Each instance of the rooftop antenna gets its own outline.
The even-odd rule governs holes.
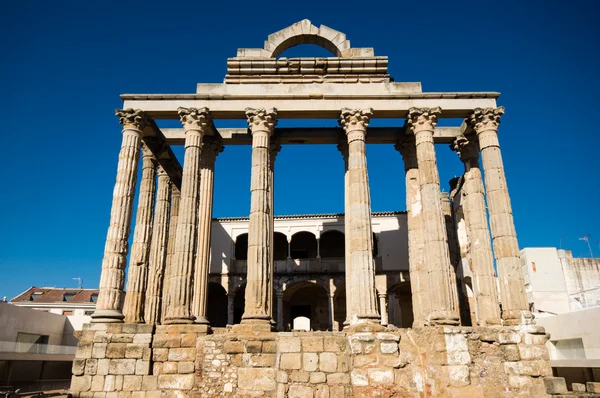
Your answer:
[[[592,258],[594,257],[593,254],[590,242],[589,243],[590,234],[587,234],[583,236],[585,237],[579,238],[579,240],[586,241],[587,244],[590,252],[590,257]]]
[[[71,278],[74,280],[78,281],[78,289],[82,289],[82,283],[83,279],[81,277],[77,277],[75,278]]]

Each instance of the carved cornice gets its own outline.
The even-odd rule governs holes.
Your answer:
[[[252,133],[256,131],[267,131],[272,135],[277,122],[277,109],[273,108],[268,109],[262,108],[254,109],[256,108],[246,108],[245,111],[246,116],[249,127]]]
[[[472,159],[478,159],[479,147],[477,138],[474,136],[465,137],[467,136],[458,136],[455,140],[449,147],[458,154],[462,162],[466,162]]]
[[[373,115],[373,108],[357,109],[342,108],[340,116],[339,123],[344,129],[347,134],[349,131],[358,130],[358,129],[367,131],[366,130],[369,124],[370,119]]]
[[[497,130],[500,123],[500,119],[504,113],[505,108],[502,106],[495,108],[475,108],[472,115],[466,120],[477,133],[487,130]]]
[[[119,119],[120,124],[124,127],[129,126],[129,128],[134,128],[141,131],[148,125],[148,119],[145,113],[141,110],[137,109],[128,108],[126,109],[116,109],[115,114]]]
[[[438,117],[441,113],[441,107],[423,108],[419,108],[413,107],[409,109],[407,119],[407,124],[408,130],[416,134],[417,133],[424,130],[429,130],[433,131],[438,121]]]
[[[201,108],[189,108],[179,107],[177,110],[179,116],[182,124],[185,130],[199,130],[207,134],[211,134],[212,122],[212,118],[209,109],[205,107]]]

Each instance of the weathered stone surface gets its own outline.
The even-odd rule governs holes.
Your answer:
[[[350,374],[348,373],[330,373],[332,374],[327,374],[327,383],[331,385],[340,384],[346,385],[350,383]]]
[[[586,388],[585,384],[579,383],[572,383],[572,391],[575,392],[586,392]]]
[[[302,365],[302,354],[298,353],[285,353],[281,354],[280,361],[280,369],[301,369]]]
[[[158,388],[162,389],[181,390],[191,390],[194,385],[194,374],[185,374],[183,375],[176,374],[172,375],[158,375]]]
[[[278,342],[278,348],[279,352],[283,353],[296,352],[301,352],[301,342],[300,338],[292,337],[281,337]]]
[[[288,390],[288,397],[291,398],[313,398],[313,391],[311,387],[298,384],[290,385],[290,386]]]
[[[109,365],[109,374],[120,375],[132,375],[135,373],[136,363],[136,359],[111,359]]]
[[[353,386],[368,386],[369,382],[367,372],[366,370],[358,369],[354,369],[351,373],[351,382]]]
[[[315,384],[321,383],[325,383],[327,379],[326,376],[326,374],[322,372],[314,372],[310,374],[310,383]]]
[[[75,359],[73,360],[72,369],[72,374],[75,376],[80,376],[84,374],[86,361],[85,359]]]
[[[310,373],[303,371],[292,371],[289,376],[290,382],[304,383],[308,383],[310,378]]]
[[[568,392],[565,380],[563,377],[545,377],[544,380],[545,389],[548,394],[565,394]]]
[[[586,388],[588,393],[600,393],[600,382],[586,382]]]
[[[238,387],[245,390],[256,391],[274,391],[278,385],[275,380],[276,372],[274,369],[262,368],[238,368]]]
[[[125,375],[123,381],[123,390],[126,391],[138,391],[141,389],[142,385],[142,380],[143,380],[142,376],[137,375],[133,376],[129,375]]]
[[[322,352],[324,349],[324,341],[322,337],[303,337],[301,341],[302,349],[303,352]]]
[[[385,370],[370,368],[367,372],[370,381],[376,384],[392,384],[394,381],[394,374],[392,370]]]
[[[303,356],[303,368],[305,371],[312,372],[317,370],[318,368],[318,354],[316,353],[304,353]]]
[[[196,352],[195,348],[169,348],[168,359],[170,361],[191,361],[195,360]]]
[[[394,342],[389,343],[385,342],[380,344],[380,348],[382,353],[385,354],[393,354],[397,352],[398,350],[398,344]]]
[[[337,354],[328,352],[324,352],[319,355],[319,369],[324,372],[336,372],[337,368]]]

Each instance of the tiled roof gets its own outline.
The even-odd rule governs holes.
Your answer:
[[[302,219],[321,219],[343,217],[345,213],[323,213],[321,214],[308,214],[286,215],[275,216],[275,220]],[[378,217],[393,216],[402,214],[406,214],[406,211],[389,211],[385,212],[372,212],[372,217]],[[247,217],[225,217],[221,218],[214,218],[213,221],[247,221],[250,219]]]
[[[71,303],[92,303],[92,295],[97,295],[99,291],[98,289],[84,289],[46,288],[42,288],[32,287],[10,301],[11,303],[20,302],[52,303],[62,303],[66,302]],[[65,294],[70,298],[65,301]]]

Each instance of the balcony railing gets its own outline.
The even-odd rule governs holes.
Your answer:
[[[16,342],[0,341],[0,352],[36,354],[51,354],[74,355],[76,352],[77,347],[75,346],[40,344],[36,344],[21,342]]]

